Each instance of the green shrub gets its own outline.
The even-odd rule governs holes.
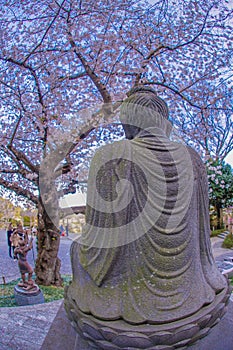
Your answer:
[[[51,302],[51,301],[63,299],[64,295],[64,290],[65,286],[69,285],[70,282],[72,278],[70,275],[62,275],[63,282],[63,286],[61,287],[49,286],[39,286],[44,296],[45,302]],[[20,278],[18,279],[10,282],[6,284],[0,284],[0,307],[13,307],[18,306],[15,301],[14,292],[14,288],[16,284],[20,281]]]
[[[224,240],[222,244],[222,247],[225,248],[232,248],[233,246],[233,236],[232,234],[228,234]]]
[[[226,231],[223,227],[222,229],[218,229],[211,231],[211,237],[215,237],[219,235],[217,234],[219,234]]]

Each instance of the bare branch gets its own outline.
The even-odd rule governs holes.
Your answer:
[[[61,8],[63,5],[65,1],[66,0],[63,0],[63,1],[58,10],[58,11],[48,26],[40,41],[39,42],[34,48],[26,57],[22,63],[24,65],[28,59],[32,56],[41,45],[46,37],[50,29],[53,25],[59,15]]]
[[[28,200],[32,201],[33,203],[37,205],[38,203],[38,197],[37,197],[32,193],[28,190],[19,186],[15,183],[11,182],[9,182],[0,177],[0,185],[7,189],[8,190],[15,192],[16,194],[25,198]]]
[[[12,146],[14,145],[8,145],[8,149],[13,153],[19,163],[21,160],[31,171],[37,174],[38,174],[39,170],[37,166],[36,166],[28,159],[24,153],[19,150],[17,150]]]
[[[81,62],[87,74],[90,78],[98,90],[103,99],[104,102],[106,103],[110,103],[111,101],[111,97],[107,90],[105,85],[101,83],[100,79],[99,78],[91,68],[85,59],[78,50],[76,45],[74,41],[70,32],[68,32],[70,44],[71,46],[74,50],[74,52]]]
[[[59,81],[63,81],[67,79],[70,80],[75,80],[79,78],[81,78],[87,76],[87,74],[85,70],[84,72],[82,72],[70,75],[62,76],[58,78]]]
[[[193,107],[200,109],[204,109],[207,107],[202,107],[195,104],[188,98],[181,93],[181,92],[174,88],[162,82],[150,81],[145,81],[144,84],[147,85],[157,85],[162,86],[170,90],[177,95],[183,100],[190,104]]]
[[[4,174],[17,174],[17,175],[19,174],[28,181],[30,181],[34,183],[36,185],[38,184],[38,180],[36,179],[30,180],[29,176],[33,174],[25,169],[26,168],[21,167],[17,169],[1,169],[1,173]]]
[[[9,145],[9,149],[11,147],[13,142],[18,129],[20,123],[22,118],[23,117],[21,113],[20,112],[20,116],[19,116],[14,129],[12,135],[10,139]]]

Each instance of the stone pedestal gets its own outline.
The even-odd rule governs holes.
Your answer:
[[[66,349],[79,350],[95,350],[96,348],[92,347],[83,339],[77,334],[71,324],[66,315],[63,304],[61,306],[53,322],[41,348],[41,350],[62,350]],[[209,334],[194,344],[185,348],[188,350],[205,350],[209,349],[214,350],[232,350],[233,338],[233,302],[230,302],[227,308],[227,312],[221,321],[211,330],[210,330]],[[157,348],[155,345],[154,349],[172,350],[174,347],[162,347],[159,344]],[[138,347],[134,348],[131,348],[132,350],[139,349]],[[59,332],[56,331],[59,329]]]
[[[232,289],[227,287],[220,293],[216,296],[215,300],[211,304],[203,306],[199,311],[194,314],[176,321],[172,321],[168,323],[154,324],[147,323],[140,325],[134,325],[127,323],[123,320],[107,321],[109,320],[100,320],[89,314],[85,314],[79,309],[75,303],[70,300],[65,299],[65,306],[68,316],[77,332],[93,349],[112,350],[140,349],[155,350],[173,350],[179,348],[184,348],[193,344],[198,340],[206,336],[209,332],[221,319],[227,310],[226,306],[229,300],[229,294]],[[76,350],[83,349],[78,347]]]
[[[26,290],[21,287],[20,288],[17,284],[14,288],[14,294],[17,305],[21,306],[37,304],[44,303],[44,297],[42,292],[38,286],[38,285],[35,284],[33,288],[29,290]]]

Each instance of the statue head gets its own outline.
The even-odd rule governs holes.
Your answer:
[[[18,244],[21,248],[22,247],[26,245],[25,238],[23,237],[19,237]]]
[[[17,229],[22,231],[23,229],[23,225],[21,221],[20,221],[18,222],[17,223]]]
[[[123,101],[120,112],[120,118],[127,138],[130,139],[134,138],[139,132],[141,130],[145,130],[148,128],[155,126],[157,120],[163,118],[168,120],[169,113],[167,105],[164,100],[159,97],[153,89],[147,86],[139,86],[130,90],[127,94],[127,98]]]

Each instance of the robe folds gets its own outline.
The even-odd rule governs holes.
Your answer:
[[[198,155],[194,150],[181,143],[169,140],[167,121],[161,119],[160,125],[141,132],[132,140],[122,140],[103,147],[97,151],[91,163],[88,182],[86,222],[81,238],[73,242],[71,248],[71,257],[73,273],[73,280],[66,295],[74,300],[81,311],[105,320],[113,320],[122,319],[132,324],[152,323],[158,324],[180,319],[198,312],[203,306],[214,302],[216,295],[227,286],[227,280],[219,271],[215,265],[211,250],[209,220],[208,185],[205,167]]]

